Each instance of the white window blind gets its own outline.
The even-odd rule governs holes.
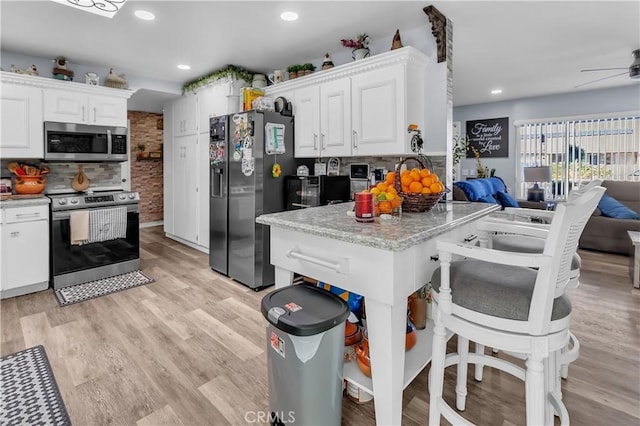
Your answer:
[[[517,186],[520,198],[526,198],[526,189],[531,184],[523,181],[523,167],[542,166],[552,166],[552,182],[542,183],[546,199],[564,199],[570,190],[595,179],[627,181],[640,181],[640,117],[636,115],[615,117],[523,122],[517,125],[516,134],[518,159],[516,168]]]

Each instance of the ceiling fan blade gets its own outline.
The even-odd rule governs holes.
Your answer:
[[[576,88],[589,84],[612,78],[627,74],[627,72],[622,72],[624,73],[621,73],[598,79],[594,80],[584,83],[582,83],[576,86],[573,87]]]
[[[582,72],[601,71],[608,70],[616,70],[629,69],[627,68],[621,67],[619,68],[604,68],[588,69],[584,69],[580,71]]]

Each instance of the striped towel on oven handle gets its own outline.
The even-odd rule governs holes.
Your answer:
[[[114,208],[90,210],[89,215],[89,243],[99,242],[122,238],[126,238],[127,226],[127,206]]]

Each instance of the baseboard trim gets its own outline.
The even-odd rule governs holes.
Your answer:
[[[158,226],[162,225],[165,223],[162,221],[156,221],[152,222],[141,223],[138,228],[146,228]]]

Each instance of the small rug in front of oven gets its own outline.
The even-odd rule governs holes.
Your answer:
[[[55,290],[55,295],[60,306],[66,306],[120,291],[154,282],[155,280],[149,277],[139,270],[90,282],[62,288]]]
[[[40,345],[21,351],[0,358],[0,405],[0,425],[72,425],[56,382],[49,361],[43,346]]]

